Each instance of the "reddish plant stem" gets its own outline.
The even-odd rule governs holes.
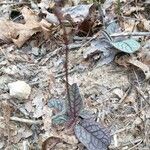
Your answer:
[[[66,29],[62,22],[63,17],[62,16],[62,12],[61,14],[60,7],[58,6],[56,6],[54,10],[54,12],[57,17],[61,27],[62,27],[63,33],[63,39],[65,47],[65,58],[66,58],[64,66],[65,67],[65,71],[66,85],[66,89],[67,95],[69,106],[71,106],[70,97],[69,90],[68,75],[68,55],[69,51],[68,44],[69,42],[68,41]],[[69,114],[71,115],[74,113]],[[73,117],[72,115],[71,117]]]

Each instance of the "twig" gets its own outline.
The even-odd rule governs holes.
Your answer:
[[[127,90],[123,96],[120,100],[119,103],[120,104],[125,100],[129,93],[131,89],[131,85]]]
[[[131,128],[130,126],[127,126],[123,128],[116,131],[112,133],[111,132],[111,136],[125,131],[128,130],[132,129]]]
[[[9,99],[9,102],[17,109],[23,114],[26,116],[31,116],[29,114],[24,107],[21,106],[16,104],[12,99]]]
[[[65,72],[62,72],[62,73],[55,76],[55,79],[61,78],[65,76]],[[76,70],[77,69],[73,69],[69,71],[68,70],[68,75],[75,72]]]
[[[137,147],[139,145],[143,142],[142,138],[140,141],[139,139],[139,142],[132,147],[127,150],[130,150],[135,149],[135,147]]]
[[[1,2],[0,5],[27,5],[31,3],[28,2]]]
[[[117,147],[114,146],[110,146],[110,149],[113,149],[116,150],[116,149],[121,149],[122,147],[125,147],[128,146],[132,144],[133,145],[133,144],[136,144],[137,147],[137,144],[141,143],[141,142],[143,142],[143,139],[140,138],[132,141],[127,141],[126,143],[123,143]],[[136,144],[136,143],[138,143]],[[133,147],[132,148],[133,148]]]
[[[84,37],[74,36],[73,39],[77,41],[84,41],[89,40],[93,37]]]
[[[56,56],[58,52],[59,54],[59,51],[63,49],[64,47],[65,49],[65,45],[62,45],[62,46],[56,49],[52,52],[46,55],[45,58],[40,60],[39,65],[44,65],[50,58],[55,56],[55,54]],[[83,45],[79,43],[80,44],[76,44],[72,43],[74,44],[69,44],[68,46],[69,50],[71,50],[79,48]]]
[[[126,36],[150,36],[150,32],[122,32],[120,33],[116,33],[109,35],[112,37]]]
[[[15,117],[10,117],[11,122],[12,121],[16,121],[29,124],[42,124],[42,121],[40,120],[34,120],[21,118]],[[0,117],[0,120],[4,120],[4,117]]]
[[[150,104],[148,100],[144,97],[144,93],[141,91],[139,87],[135,86],[134,86],[137,91],[145,101],[150,107]]]
[[[150,36],[150,32],[122,32],[118,33],[114,33],[109,36],[114,37],[127,36]],[[85,38],[76,36],[75,35],[74,40],[79,40],[80,41],[81,40],[85,40],[83,39]],[[85,39],[90,40],[88,42],[98,37],[96,36],[94,37],[88,37]]]
[[[123,32],[119,33],[114,33],[110,35],[110,37],[114,37],[127,36],[150,36],[150,32]],[[93,40],[97,38],[100,34],[100,32],[96,33],[93,37],[88,37],[85,39],[89,40],[81,46],[83,47]],[[81,37],[76,37],[78,36],[74,37],[74,40],[82,40],[85,38]]]

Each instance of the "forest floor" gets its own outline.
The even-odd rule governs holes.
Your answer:
[[[49,103],[53,100],[64,100],[66,97],[66,77],[65,79],[66,70],[65,63],[68,62],[68,83],[71,85],[77,83],[84,105],[84,109],[88,110],[95,116],[95,120],[110,131],[111,141],[108,147],[112,150],[150,150],[150,144],[150,66],[150,19],[149,15],[150,1],[130,0],[122,0],[118,1],[112,0],[107,0],[101,4],[89,2],[75,1],[69,1],[65,2],[60,0],[62,11],[58,10],[58,17],[54,12],[55,3],[49,0],[29,1],[25,1],[21,0],[17,1],[1,0],[0,3],[0,102],[0,149],[23,150],[27,150],[31,149],[36,150],[80,150],[89,149],[87,145],[82,145],[73,132],[72,132],[63,125],[53,124],[52,118],[56,113]],[[68,60],[66,60],[66,41],[63,26],[67,32],[68,46]],[[62,26],[60,24],[59,17],[61,18]]]

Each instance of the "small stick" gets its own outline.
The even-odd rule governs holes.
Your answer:
[[[40,120],[34,120],[21,118],[15,117],[10,117],[11,122],[12,121],[16,121],[29,124],[42,124],[42,121]],[[0,117],[0,120],[4,120],[4,117]]]
[[[127,36],[150,36],[150,32],[122,32],[118,33],[114,33],[110,35],[110,37],[114,37]],[[88,41],[84,44],[85,45],[91,41],[92,40],[98,37],[96,36],[92,37],[87,37],[86,39],[90,40]],[[85,38],[81,37],[76,37],[78,36],[74,37],[74,40],[82,40]]]
[[[31,3],[28,2],[1,2],[0,5],[27,5]]]
[[[10,104],[17,109],[23,114],[26,116],[29,116],[29,114],[24,107],[22,107],[18,105],[11,99],[9,99]]]
[[[144,94],[140,89],[139,87],[135,86],[134,86],[137,91],[145,101],[149,106],[150,106],[150,105],[149,101],[145,98]]]
[[[126,143],[123,143],[121,145],[118,145],[118,147],[116,147],[112,145],[112,146],[109,147],[110,149],[113,149],[116,150],[116,149],[122,149],[123,147],[130,146],[132,144],[133,145],[133,144],[136,144],[137,147],[137,144],[139,144],[144,141],[143,140],[139,138],[139,139],[135,139],[134,141],[127,141]],[[138,143],[136,144],[136,143]],[[130,150],[128,149],[128,150]],[[133,147],[132,148],[133,148]],[[131,148],[130,148],[131,149]]]
[[[136,147],[142,143],[143,142],[142,138],[139,142],[132,147],[127,150],[131,150],[136,148],[134,147]]]
[[[125,100],[129,93],[132,87],[130,86],[125,93],[121,99],[120,98],[119,104],[120,104]]]
[[[150,32],[122,32],[120,33],[116,33],[109,35],[112,37],[126,36],[150,36]]]

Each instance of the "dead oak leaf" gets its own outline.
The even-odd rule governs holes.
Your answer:
[[[9,20],[0,20],[0,33],[1,31],[0,39],[5,42],[8,43],[12,42],[19,47],[20,47],[34,34],[38,32],[42,32],[46,28],[47,30],[48,31],[43,33],[46,33],[50,31],[51,24],[48,24],[48,22],[42,20],[42,23],[39,19],[38,15],[32,11],[32,10],[25,6],[21,11],[22,15],[23,15],[25,22],[25,24],[17,23],[14,22]],[[44,26],[44,29],[43,28]]]

